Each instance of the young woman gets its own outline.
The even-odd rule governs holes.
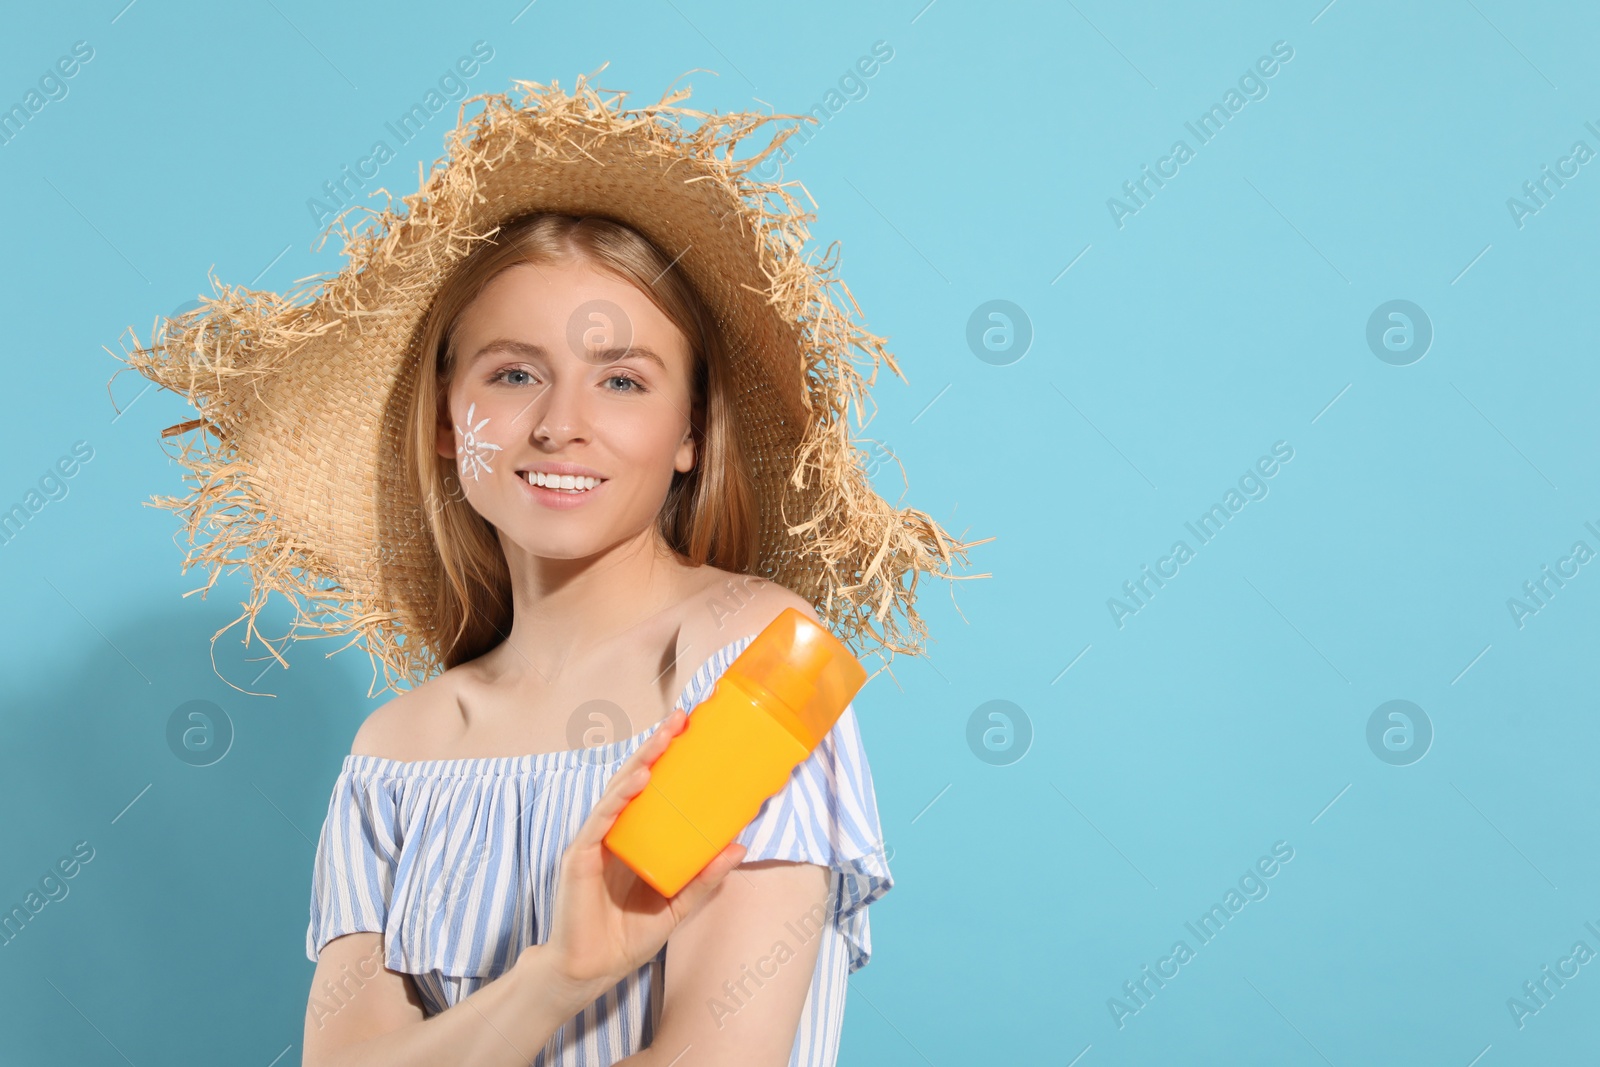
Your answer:
[[[451,152],[404,203],[345,231],[347,265],[307,299],[231,288],[168,323],[128,363],[191,400],[200,417],[163,431],[208,430],[178,458],[196,479],[190,496],[156,499],[188,521],[192,563],[250,564],[255,593],[238,621],[253,620],[274,590],[296,604],[295,628],[356,636],[387,672],[411,684],[362,723],[336,779],[314,860],[307,956],[316,962],[305,1025],[307,1065],[833,1065],[849,976],[871,957],[867,908],[894,884],[853,705],[727,849],[688,888],[666,901],[603,848],[603,834],[734,658],[786,607],[900,654],[920,651],[897,637],[896,608],[921,632],[911,601],[918,574],[939,576],[968,549],[919,510],[894,506],[871,490],[846,418],[866,390],[854,354],[895,365],[882,341],[853,321],[849,294],[808,251],[807,216],[784,188],[749,176],[791,131],[745,160],[736,143],[776,115],[707,114],[673,107],[687,89],[640,110],[600,96],[580,78],[573,93],[528,82],[521,102],[495,94],[447,136]]]
[[[729,403],[703,307],[664,257],[633,230],[605,220],[542,214],[514,222],[463,262],[436,296],[412,407],[419,479],[467,505],[482,522],[444,523],[441,555],[504,577],[511,604],[508,633],[479,628],[481,648],[456,646],[460,663],[377,710],[360,728],[340,778],[318,859],[310,949],[319,950],[305,1034],[306,1064],[528,1064],[542,1048],[551,1063],[582,1049],[578,1062],[667,1063],[692,1045],[694,1064],[789,1064],[791,1053],[835,1043],[848,960],[839,930],[823,930],[833,884],[828,865],[790,859],[801,837],[822,843],[855,834],[868,849],[881,840],[871,778],[851,710],[793,782],[694,885],[667,902],[599,844],[625,799],[641,789],[648,763],[732,658],[786,606],[817,618],[808,602],[779,585],[688,560],[668,544],[675,490],[697,465],[730,511],[748,502],[748,472],[718,422]],[[329,980],[395,954],[410,972],[385,969],[349,995],[329,996]],[[614,733],[616,721],[631,728],[595,749],[571,751],[574,725]],[[379,905],[403,866],[413,896]],[[457,628],[466,631],[474,605],[462,602]],[[383,931],[400,942],[384,958]]]

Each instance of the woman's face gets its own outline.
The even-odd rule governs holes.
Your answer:
[[[448,423],[439,425],[438,454],[454,459],[468,502],[505,537],[535,557],[585,559],[653,527],[676,471],[690,471],[696,459],[691,434],[691,355],[686,337],[644,294],[622,278],[578,260],[510,267],[495,277],[460,316],[455,340],[456,364],[448,392]],[[531,485],[532,472],[574,475],[597,477],[600,484],[580,492]]]

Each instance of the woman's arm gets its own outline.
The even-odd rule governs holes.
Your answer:
[[[782,861],[762,861],[737,867],[690,918],[681,923],[668,940],[661,1024],[647,1049],[616,1062],[619,1067],[684,1067],[783,1067],[787,1065],[816,966],[819,944],[833,918],[829,912],[830,870],[817,864]]]
[[[306,1017],[303,1064],[307,1067],[342,1067],[470,1064],[485,1067],[526,1067],[560,1027],[610,987],[602,980],[579,984],[561,976],[538,945],[524,951],[509,971],[436,1016],[425,1018],[406,977],[382,967],[381,934],[358,933],[335,938],[321,951],[313,979],[313,995]],[[329,994],[323,980],[334,981],[338,995]]]
[[[705,903],[746,854],[745,846],[734,841],[672,898],[665,899],[602,845],[619,812],[647,785],[654,762],[686,724],[687,713],[676,708],[615,772],[563,856],[557,878],[549,939],[524,948],[509,970],[437,1016],[425,1018],[404,976],[382,968],[381,935],[369,931],[331,938],[318,955],[306,1020],[304,1063],[311,1067],[440,1067],[453,1064],[499,1067],[528,1064],[567,1020],[656,955],[675,929]],[[359,986],[330,1014],[321,1003],[330,981],[336,989]]]

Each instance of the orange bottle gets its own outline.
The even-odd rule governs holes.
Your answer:
[[[866,680],[866,672],[842,642],[794,608],[787,608],[753,639],[725,671],[711,692],[690,714],[684,728],[652,766],[649,782],[625,807],[604,839],[606,846],[646,882],[666,897],[673,896],[753,821],[764,801],[782,790],[792,772],[824,738]]]

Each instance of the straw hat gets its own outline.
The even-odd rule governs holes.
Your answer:
[[[882,360],[905,380],[882,338],[865,331],[849,289],[834,276],[836,243],[821,257],[802,251],[815,215],[801,210],[783,182],[757,182],[750,172],[798,127],[782,128],[758,155],[735,161],[734,144],[769,121],[809,116],[700,112],[675,106],[690,90],[671,91],[653,106],[624,110],[622,92],[605,99],[580,75],[570,96],[555,83],[514,82],[523,99],[489,93],[463,100],[458,123],[417,193],[376,209],[352,206],[329,227],[344,239],[345,266],[336,274],[303,279],[285,294],[222,285],[192,310],[154,323],[150,345],[124,351],[126,365],[189,399],[200,417],[162,430],[162,438],[200,430],[179,442],[189,493],[149,501],[183,518],[191,545],[183,567],[210,565],[206,593],[227,566],[248,567],[253,587],[243,613],[212,637],[246,622],[246,644],[271,591],[292,602],[296,618],[285,638],[347,635],[364,644],[391,689],[425,680],[442,665],[442,652],[413,637],[444,574],[417,494],[398,463],[425,314],[451,268],[507,221],[535,211],[604,216],[636,228],[684,271],[728,340],[740,438],[749,450],[760,506],[759,575],[797,591],[860,657],[870,643],[889,653],[919,654],[926,628],[912,606],[918,574],[955,578],[947,569],[977,543],[955,540],[923,511],[891,505],[871,488],[846,417],[852,403],[862,426],[861,404]],[[864,380],[851,350],[871,361]],[[365,213],[353,228],[344,219],[352,210]]]

